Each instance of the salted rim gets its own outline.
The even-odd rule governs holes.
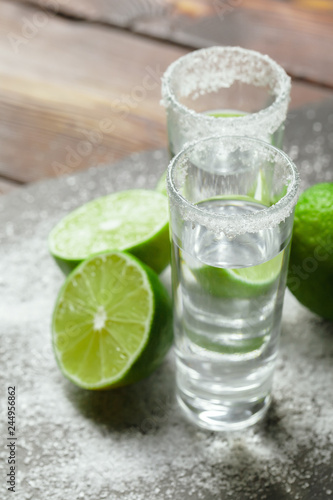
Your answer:
[[[171,87],[172,83],[171,81],[174,73],[181,65],[185,63],[195,55],[199,54],[208,55],[211,53],[222,55],[229,52],[247,55],[250,55],[256,58],[269,63],[277,78],[277,82],[280,86],[280,90],[276,95],[274,101],[268,107],[264,108],[259,111],[239,117],[228,117],[228,124],[250,123],[256,121],[260,117],[267,117],[277,109],[285,100],[289,98],[291,86],[291,80],[283,68],[267,55],[264,55],[259,52],[238,47],[224,46],[215,46],[207,48],[201,49],[189,53],[179,58],[170,65],[165,72],[162,78],[162,103],[166,108],[168,105],[168,101],[177,109],[203,122],[225,123],[226,117],[215,117],[196,112],[182,104],[178,101]]]
[[[298,199],[300,178],[296,166],[288,156],[282,151],[266,142],[256,138],[237,136],[218,136],[214,135],[206,138],[197,140],[190,143],[180,152],[173,158],[169,165],[167,175],[167,188],[171,211],[173,204],[177,206],[184,220],[199,224],[217,234],[223,233],[231,237],[241,234],[258,232],[263,229],[273,228],[286,219],[290,214]],[[178,166],[186,163],[190,155],[197,146],[209,141],[221,141],[234,142],[236,148],[241,145],[264,148],[269,151],[275,158],[279,157],[283,160],[289,171],[290,179],[287,189],[287,193],[276,203],[257,212],[240,215],[226,215],[216,214],[200,208],[186,199],[179,191],[174,182],[174,174]]]

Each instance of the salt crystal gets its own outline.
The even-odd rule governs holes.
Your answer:
[[[18,463],[18,498],[28,500],[76,498],[83,492],[85,500],[96,500],[107,492],[109,500],[162,500],[180,498],[198,498],[271,499],[270,491],[278,491],[295,499],[316,490],[318,499],[333,492],[332,463],[333,440],[332,436],[333,402],[330,396],[333,385],[332,360],[333,355],[332,326],[309,312],[287,292],[283,317],[280,356],[274,380],[273,403],[265,421],[254,427],[236,434],[217,434],[197,429],[185,421],[174,399],[174,359],[172,351],[162,366],[151,377],[133,386],[112,391],[94,393],[79,389],[64,378],[57,367],[52,351],[50,325],[54,303],[64,278],[48,254],[46,242],[49,231],[64,213],[61,201],[66,184],[64,178],[48,183],[47,207],[51,215],[46,219],[39,218],[39,186],[29,187],[36,203],[31,205],[14,192],[2,198],[6,210],[0,215],[1,223],[10,221],[20,230],[2,242],[0,249],[0,270],[2,298],[1,307],[0,379],[2,388],[16,381],[17,386]],[[117,180],[109,177],[108,169],[100,168],[93,174],[97,188],[92,197],[100,195],[122,182],[122,169],[115,169]],[[3,476],[7,473],[6,451],[0,450],[0,469]],[[91,174],[89,170],[77,178],[78,186],[84,185]],[[26,220],[23,215],[27,206],[34,210],[35,219]],[[137,187],[133,176],[121,189]],[[303,483],[309,483],[308,490],[297,493]],[[138,164],[133,161],[128,163],[133,172]],[[170,272],[165,270],[164,279],[170,282]],[[162,173],[156,170],[156,181]],[[317,469],[324,479],[314,474]],[[66,197],[72,194],[70,185]],[[20,438],[25,449],[20,450]]]

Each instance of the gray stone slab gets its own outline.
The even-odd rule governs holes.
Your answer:
[[[273,404],[264,422],[244,432],[216,434],[200,430],[185,421],[174,401],[174,362],[172,351],[161,368],[147,379],[133,386],[112,391],[95,393],[79,389],[63,378],[55,363],[50,343],[50,325],[53,305],[64,278],[47,252],[47,235],[55,223],[69,211],[90,199],[118,190],[137,187],[152,188],[168,163],[165,151],[136,154],[113,166],[101,166],[72,176],[41,182],[0,198],[0,329],[1,431],[2,440],[0,468],[2,473],[1,498],[11,498],[5,484],[8,465],[6,410],[7,386],[15,385],[17,393],[17,496],[20,500],[117,499],[139,500],[170,499],[192,500],[233,499],[307,500],[333,498],[333,388],[333,324],[322,320],[304,308],[287,291],[284,309],[280,356],[275,376]],[[286,131],[286,149],[300,166],[304,186],[323,180],[333,180],[332,155],[332,132],[333,104],[328,103],[294,112],[289,118]],[[162,278],[168,282],[167,271]]]

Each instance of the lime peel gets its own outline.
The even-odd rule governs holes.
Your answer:
[[[256,266],[232,269],[211,267],[206,265],[199,269],[192,271],[202,286],[210,293],[214,296],[224,298],[241,298],[248,299],[266,293],[271,289],[280,273],[283,262],[284,254],[284,250],[272,259]]]
[[[333,183],[321,183],[310,187],[302,193],[296,206],[287,285],[290,290],[301,303],[315,313],[324,318],[333,320]]]
[[[168,265],[170,257],[170,247],[168,223],[168,208],[167,199],[159,192],[148,190],[139,189],[119,192],[93,200],[70,213],[57,224],[50,233],[48,242],[50,252],[60,267],[66,274],[72,270],[83,260],[93,255],[104,251],[121,250],[130,252],[159,273]]]
[[[81,263],[68,277],[59,294],[54,311],[52,325],[54,353],[62,373],[79,387],[94,390],[115,387],[135,382],[147,376],[159,366],[172,343],[172,310],[170,298],[155,273],[133,256],[124,252],[112,252],[96,256]]]

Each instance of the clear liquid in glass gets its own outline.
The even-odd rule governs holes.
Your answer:
[[[193,227],[191,223],[185,223],[180,241],[173,241],[173,284],[177,371],[178,400],[190,419],[203,427],[219,430],[246,427],[258,421],[269,406],[273,373],[276,359],[290,242],[281,243],[279,227],[263,230],[257,233],[248,233],[231,238],[215,234],[201,226]],[[199,203],[198,207],[218,214],[241,215],[258,211],[266,207],[254,200],[215,198]]]

